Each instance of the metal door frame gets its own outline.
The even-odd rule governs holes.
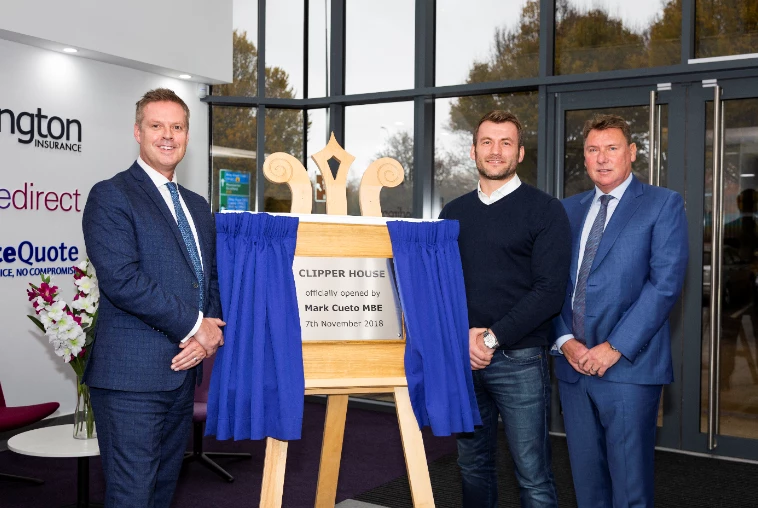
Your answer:
[[[689,317],[684,320],[684,334],[688,339],[682,355],[684,389],[682,395],[682,449],[694,452],[754,460],[758,460],[758,440],[718,435],[717,446],[709,450],[708,434],[700,432],[701,404],[701,393],[702,287],[702,271],[704,236],[705,162],[706,104],[714,101],[714,84],[721,88],[721,101],[737,99],[758,98],[758,78],[721,78],[717,75],[712,75],[701,81],[689,83],[686,89],[686,102],[681,114],[686,133],[683,145],[686,149],[684,162],[690,177],[686,182],[687,212],[689,224],[690,257],[684,295],[684,314]]]

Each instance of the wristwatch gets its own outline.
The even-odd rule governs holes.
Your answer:
[[[499,343],[495,335],[488,329],[483,333],[483,339],[485,346],[491,349],[495,349],[499,347]]]
[[[617,352],[619,352],[619,350],[610,343],[608,343],[612,351]]]

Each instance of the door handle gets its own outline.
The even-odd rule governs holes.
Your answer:
[[[708,449],[713,450],[718,446],[717,437],[719,433],[720,369],[721,309],[721,299],[723,243],[723,170],[724,140],[724,122],[723,105],[721,100],[722,90],[720,86],[716,85],[714,91],[713,146],[711,256],[710,330],[709,353],[708,406]]]
[[[656,104],[657,94],[657,90],[650,90],[650,97],[649,120],[649,172],[648,183],[651,185],[660,186],[661,160],[661,112],[662,106]]]

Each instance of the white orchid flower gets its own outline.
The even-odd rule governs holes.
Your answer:
[[[66,305],[64,301],[57,301],[51,305],[46,309],[51,320],[56,321],[56,322],[61,319],[64,314],[64,310]]]
[[[75,280],[76,287],[78,287],[79,291],[85,294],[89,294],[91,290],[94,285],[91,278],[87,276],[85,276]]]
[[[49,328],[53,325],[53,321],[52,320],[49,316],[48,312],[42,310],[38,316],[39,321],[42,323],[46,331]]]
[[[56,323],[58,329],[62,332],[67,332],[73,329],[78,325],[71,315],[63,313],[61,317]]]

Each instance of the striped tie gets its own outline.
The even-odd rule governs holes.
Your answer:
[[[188,251],[200,289],[199,294],[199,308],[202,312],[204,301],[204,275],[196,243],[190,225],[179,200],[179,196],[176,183],[168,181],[167,186],[170,192],[176,214],[178,226]]]
[[[573,327],[574,337],[582,343],[586,343],[585,330],[586,300],[586,292],[588,277],[600,242],[602,237],[606,221],[608,203],[614,197],[610,195],[602,195],[600,198],[600,209],[593,223],[586,242],[584,254],[578,276],[574,295],[573,310]]]

